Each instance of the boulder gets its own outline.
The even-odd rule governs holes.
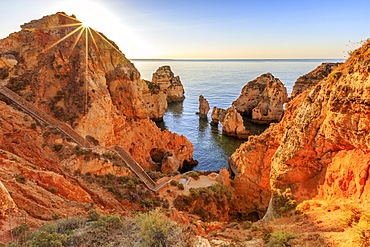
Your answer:
[[[225,169],[227,168],[221,168],[221,170],[219,172],[218,176],[216,177],[216,181],[221,184],[226,186],[230,187],[231,185],[230,173]]]
[[[161,169],[162,173],[166,174],[174,172],[179,170],[181,165],[180,163],[175,157],[171,156],[166,156],[168,157],[165,157],[163,162],[161,166]]]

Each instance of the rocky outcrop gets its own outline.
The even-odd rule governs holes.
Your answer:
[[[212,113],[211,117],[212,117],[211,125],[218,125],[218,123],[221,123],[222,127],[222,134],[230,136],[232,136],[245,139],[246,138],[252,134],[248,131],[247,131],[244,125],[243,117],[237,111],[235,107],[231,105],[231,107],[225,110],[225,109],[214,107]]]
[[[210,107],[208,101],[203,97],[205,96],[201,95],[199,97],[199,114],[200,118],[207,118],[207,115],[210,109]]]
[[[237,112],[236,108],[232,106],[226,110],[225,116],[222,122],[221,121],[222,127],[222,133],[226,135],[233,136],[240,138],[246,138],[251,134],[245,128],[243,119],[241,115]]]
[[[322,80],[326,77],[342,63],[322,63],[321,65],[316,68],[312,71],[298,78],[294,84],[291,95],[290,100],[294,98],[299,94],[307,90],[311,89],[315,86]]]
[[[148,89],[143,91],[143,100],[145,105],[148,110],[148,114],[150,119],[154,121],[162,121],[168,105],[167,100],[167,95],[165,91],[166,90],[161,90],[159,84],[144,80],[148,87]]]
[[[164,90],[167,96],[167,102],[180,101],[184,100],[185,98],[184,93],[184,89],[179,76],[174,76],[174,74],[171,70],[170,66],[163,66],[158,68],[156,72],[152,74],[152,82],[158,84],[162,91],[163,90]]]
[[[271,164],[271,160],[273,156],[278,148],[286,130],[286,128],[295,116],[296,109],[299,105],[299,99],[292,101],[287,104],[287,108],[285,112],[284,117],[279,123],[273,124],[261,134],[258,136],[250,136],[247,142],[243,143],[231,156],[229,159],[229,170],[235,175],[234,184],[234,188],[236,192],[241,198],[240,207],[239,211],[248,214],[257,214],[261,219],[266,212],[271,196],[270,178]]]
[[[254,80],[250,81],[244,86],[240,95],[237,100],[234,101],[233,104],[238,112],[251,118],[253,122],[264,124],[274,122],[280,121],[283,115],[283,105],[288,101],[287,92],[285,87],[280,80],[275,78],[272,74],[268,73],[262,75]]]
[[[226,110],[221,108],[215,107],[214,107],[212,111],[212,112],[211,116],[212,120],[210,124],[213,125],[217,125],[221,122],[223,122],[226,114]]]
[[[265,143],[266,149],[262,151],[248,143],[242,145],[232,157],[230,163],[237,174],[237,180],[247,178],[256,165],[248,162],[255,154],[261,167],[266,170],[271,169],[269,174],[253,176],[249,184],[253,184],[251,189],[245,188],[244,193],[253,193],[254,189],[262,189],[264,193],[268,193],[267,189],[257,188],[258,181],[269,179],[272,191],[272,198],[266,218],[273,218],[280,214],[276,205],[277,201],[275,195],[277,189],[284,190],[289,187],[298,202],[311,198],[351,200],[366,202],[369,198],[370,191],[368,187],[369,181],[368,173],[370,165],[367,155],[370,150],[369,135],[370,118],[369,117],[370,109],[368,101],[370,81],[368,73],[370,66],[369,41],[364,46],[355,51],[351,57],[342,65],[332,72],[312,89],[301,93],[290,102],[281,122],[272,126],[259,137],[255,137],[259,143]],[[244,162],[237,161],[244,158]],[[266,157],[267,153],[271,157]]]
[[[5,187],[1,181],[0,182],[0,218],[4,218],[6,216],[6,212],[9,210],[13,210],[17,209],[17,207],[13,200],[8,191]]]
[[[192,162],[193,145],[184,137],[167,131],[162,132],[151,119],[162,119],[166,104],[164,92],[156,90],[156,86],[141,79],[140,74],[134,66],[119,50],[114,43],[109,41],[102,33],[92,32],[96,44],[88,46],[89,59],[86,65],[86,48],[85,39],[76,40],[77,33],[62,41],[62,39],[75,30],[76,26],[66,26],[70,24],[76,24],[76,20],[62,13],[58,13],[23,25],[21,30],[0,41],[0,54],[11,66],[2,74],[9,88],[21,95],[47,113],[62,121],[69,123],[83,136],[91,136],[103,146],[108,146],[116,144],[123,147],[145,168],[154,168],[154,163],[150,156],[150,150],[154,148],[164,148],[182,165],[185,161]],[[158,77],[168,81],[168,92],[183,90],[179,78],[174,76],[164,67]],[[175,93],[171,94],[170,98],[174,98]],[[63,28],[55,28],[63,24]]]

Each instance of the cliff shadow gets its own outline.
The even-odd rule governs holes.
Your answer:
[[[247,116],[242,116],[243,118],[244,126],[246,130],[254,135],[259,135],[267,129],[270,125],[271,124],[260,124],[252,122],[251,118]]]
[[[181,116],[183,113],[183,101],[175,101],[177,102],[172,102],[168,103],[168,107],[166,112],[171,114],[175,117],[177,118],[181,118]]]

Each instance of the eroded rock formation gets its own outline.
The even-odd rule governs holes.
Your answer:
[[[215,107],[214,107],[212,111],[211,118],[212,118],[211,125],[217,125],[224,120],[226,112],[226,110],[221,108]]]
[[[54,28],[59,25],[76,24],[76,20],[62,13],[58,13],[23,25],[21,30],[0,41],[0,52],[6,71],[2,71],[2,76],[9,88],[21,95],[41,109],[58,119],[69,123],[84,136],[91,136],[104,146],[109,146],[115,144],[122,146],[145,168],[151,168],[154,164],[150,156],[150,149],[155,148],[165,148],[181,165],[185,161],[192,161],[193,145],[184,137],[167,131],[161,132],[149,118],[160,119],[163,115],[167,103],[163,92],[156,90],[155,86],[141,79],[139,73],[132,63],[119,51],[115,44],[107,39],[103,39],[104,35],[96,32],[92,32],[96,45],[90,45],[88,51],[88,64],[86,64],[85,43],[82,39],[74,46],[77,37],[77,33],[59,43],[66,35],[74,30],[77,26]],[[165,83],[169,83],[167,97],[174,99],[177,94],[172,92],[184,92],[178,77],[174,77],[168,66],[163,68],[156,78]]]
[[[370,109],[368,101],[370,81],[368,73],[370,66],[369,41],[364,46],[355,51],[349,59],[326,77],[313,88],[300,94],[289,103],[283,119],[280,123],[273,125],[259,137],[254,137],[252,141],[244,144],[233,154],[230,160],[230,166],[237,175],[236,184],[241,187],[240,192],[246,194],[266,195],[255,198],[257,209],[265,209],[269,198],[268,183],[269,181],[272,189],[272,198],[266,218],[273,218],[279,214],[274,195],[276,189],[284,190],[289,187],[298,201],[312,198],[352,200],[365,202],[369,199],[370,191],[368,187],[369,179],[367,175],[370,165],[368,154],[370,147],[369,141]],[[258,142],[262,145],[254,145]],[[250,181],[245,183],[241,180]]]
[[[251,118],[253,122],[265,124],[267,123],[276,122],[280,121],[283,115],[283,105],[288,101],[287,92],[286,88],[280,80],[269,73],[262,75],[254,80],[250,81],[244,86],[240,95],[237,100],[234,101],[233,104],[238,112]]]
[[[233,136],[240,138],[247,138],[250,134],[245,128],[243,119],[241,115],[237,112],[236,108],[233,106],[226,110],[225,116],[222,122],[221,121],[222,127],[222,133],[226,135]]]
[[[222,134],[230,136],[232,136],[240,138],[247,138],[251,133],[247,131],[244,125],[243,117],[237,112],[236,107],[232,106],[227,109],[226,110],[221,108],[214,107],[212,113],[211,117],[212,117],[211,125],[218,125],[218,123],[221,123],[222,127]]]
[[[210,107],[208,101],[203,97],[205,96],[201,95],[199,97],[199,112],[200,118],[207,118],[207,115],[210,109]]]
[[[77,40],[78,32],[65,39],[62,38],[77,29],[76,25],[56,28],[61,25],[78,24],[76,20],[60,12],[23,25],[21,31],[13,33],[0,41],[0,79],[3,84],[42,110],[60,121],[68,123],[80,134],[101,147],[90,150],[83,149],[54,127],[35,120],[27,114],[12,107],[9,100],[0,95],[0,215],[4,216],[7,210],[17,209],[19,216],[27,217],[27,223],[32,227],[40,226],[40,222],[51,220],[56,213],[61,218],[85,215],[87,211],[94,208],[104,214],[123,213],[129,208],[135,208],[129,200],[137,198],[122,199],[95,183],[87,182],[85,176],[89,175],[91,179],[108,174],[112,177],[134,175],[121,160],[117,160],[111,152],[103,147],[119,145],[129,152],[144,169],[159,168],[149,152],[155,148],[163,150],[171,157],[174,169],[181,169],[183,165],[193,162],[192,156],[193,146],[185,137],[166,131],[161,131],[150,118],[161,117],[167,104],[166,95],[142,79],[133,64],[122,54],[114,43],[105,38],[103,34],[92,32],[96,45],[89,45],[87,55],[84,39]],[[9,226],[0,222],[0,239],[9,239]]]
[[[312,71],[298,78],[295,83],[292,89],[292,92],[290,98],[291,99],[295,98],[297,95],[303,92],[312,88],[316,85],[322,80],[329,75],[332,71],[338,67],[341,63],[322,63],[321,65],[316,68]]]
[[[152,82],[158,84],[162,90],[164,90],[167,96],[167,101],[170,102],[177,101],[181,101],[185,99],[184,93],[184,89],[179,76],[175,76],[170,67],[171,66],[163,66],[158,68],[156,72],[152,74]]]

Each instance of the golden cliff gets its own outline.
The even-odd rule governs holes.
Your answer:
[[[102,34],[91,29],[85,31],[78,28],[79,21],[62,13],[58,13],[23,25],[21,30],[0,41],[0,73],[7,86],[47,113],[60,120],[68,123],[84,136],[99,143],[103,146],[108,146],[116,144],[123,147],[145,168],[157,168],[150,155],[151,150],[156,148],[163,149],[181,164],[185,161],[192,161],[193,146],[185,137],[166,131],[160,131],[151,119],[161,119],[167,105],[164,93],[153,90],[148,83],[140,78],[140,74],[135,67],[120,51],[116,45]],[[88,43],[84,37],[88,31]]]
[[[277,189],[283,190],[290,188],[298,202],[311,198],[328,199],[342,199],[356,201],[363,203],[368,202],[370,194],[368,173],[370,167],[369,150],[369,127],[370,121],[369,94],[370,78],[368,73],[370,66],[370,43],[368,42],[362,47],[356,50],[350,58],[321,81],[313,88],[298,95],[288,105],[281,122],[273,125],[261,135],[252,137],[249,142],[243,144],[231,157],[229,163],[231,169],[236,175],[235,182],[240,193],[250,198],[251,210],[257,211],[260,215],[270,205],[266,218],[272,218],[278,215],[278,210],[275,206],[275,194]],[[273,193],[271,198],[270,187]]]

